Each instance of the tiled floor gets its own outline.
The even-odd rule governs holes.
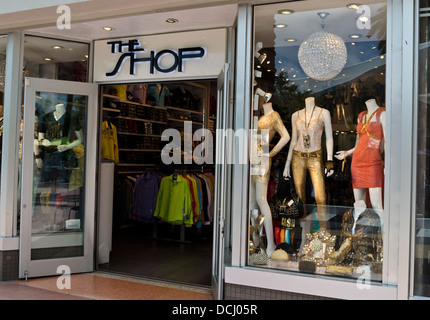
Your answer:
[[[57,283],[58,277],[51,277],[32,279],[26,281],[0,282],[0,300],[86,300],[90,299],[99,300],[211,300],[213,299],[209,289],[184,286],[180,285],[163,283],[94,272],[94,273],[72,275],[70,281],[70,289],[57,289]]]

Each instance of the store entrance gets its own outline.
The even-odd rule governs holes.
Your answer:
[[[216,80],[200,80],[151,83],[138,83],[100,86],[102,102],[100,145],[101,156],[99,186],[98,253],[97,270],[158,280],[198,286],[211,287],[213,245],[213,214],[215,170],[215,143],[217,84]]]

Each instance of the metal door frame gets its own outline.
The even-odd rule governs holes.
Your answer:
[[[95,211],[96,190],[97,150],[97,118],[98,84],[34,78],[25,78],[25,84],[22,164],[21,212],[20,245],[19,278],[56,275],[58,267],[64,265],[70,268],[70,273],[91,272],[94,268]],[[85,149],[86,154],[85,171],[85,194],[84,255],[79,257],[62,258],[31,261],[32,220],[33,166],[34,122],[36,92],[47,92],[65,94],[83,95],[88,96],[88,105],[87,109]]]
[[[223,298],[224,270],[225,224],[227,211],[227,197],[226,186],[228,182],[226,156],[226,140],[224,134],[221,134],[223,130],[227,129],[229,102],[229,84],[230,64],[226,63],[218,78],[217,87],[217,122],[215,176],[215,191],[214,200],[215,204],[214,217],[214,231],[212,273],[212,291],[214,298],[219,300]]]

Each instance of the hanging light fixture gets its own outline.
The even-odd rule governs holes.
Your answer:
[[[347,50],[344,42],[338,35],[324,31],[325,25],[324,19],[330,14],[326,12],[319,12],[318,14],[322,21],[322,30],[311,34],[300,46],[298,56],[300,65],[305,73],[311,78],[319,81],[323,81],[331,79],[338,75],[345,66],[347,58]]]

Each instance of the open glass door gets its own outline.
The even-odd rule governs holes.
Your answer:
[[[218,94],[217,101],[217,121],[216,144],[215,185],[215,193],[214,197],[215,205],[214,232],[213,263],[212,286],[212,290],[214,298],[220,300],[223,296],[224,260],[226,217],[229,202],[228,199],[231,192],[227,191],[229,184],[227,158],[227,147],[228,140],[223,133],[228,127],[229,115],[229,89],[228,91],[229,64],[225,64],[223,69],[218,78],[217,90]]]
[[[19,274],[21,278],[45,276],[66,273],[88,272],[93,270],[93,262],[95,198],[95,185],[97,138],[97,84],[30,78],[26,78],[25,86],[22,162],[20,250],[20,267]]]

